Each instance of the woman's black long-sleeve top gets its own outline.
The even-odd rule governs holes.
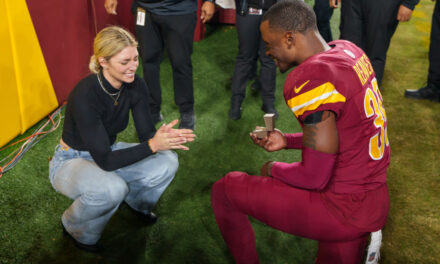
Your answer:
[[[148,89],[144,80],[136,75],[135,80],[131,83],[123,83],[120,89],[121,91],[115,107],[115,100],[117,96],[112,97],[103,90],[98,81],[96,74],[91,74],[80,81],[70,93],[67,102],[62,138],[67,145],[76,150],[83,151],[89,151],[97,165],[104,170],[108,171],[112,171],[136,162],[152,154],[152,150],[149,148],[148,140],[154,136],[156,130],[150,116],[148,94]],[[129,122],[129,113],[131,109],[133,119],[140,143],[136,146],[120,150],[112,151],[111,146],[115,141],[118,133],[124,130],[127,126]],[[100,72],[102,83],[109,93],[116,93],[120,90],[113,88]]]

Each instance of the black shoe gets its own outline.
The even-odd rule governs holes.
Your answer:
[[[67,231],[62,223],[61,222],[63,233],[64,235],[71,238],[74,242],[76,247],[83,250],[94,253],[100,252],[103,249],[101,245],[97,243],[92,245],[90,245],[84,244],[78,241],[69,233]]]
[[[415,99],[425,99],[437,102],[440,102],[440,89],[436,88],[433,84],[428,84],[428,85],[417,90],[409,89],[406,90],[404,96],[408,98]]]
[[[263,103],[262,110],[266,113],[271,113],[275,114],[275,119],[278,119],[279,114],[278,113],[274,106],[272,105],[264,105]]]
[[[156,223],[158,218],[156,214],[152,212],[150,212],[147,214],[145,214],[136,210],[131,207],[124,201],[123,204],[127,207],[140,219],[146,224],[149,225]]]
[[[195,126],[195,115],[193,111],[189,112],[185,112],[180,114],[180,121],[179,128],[182,129],[189,129],[194,130]]]
[[[231,102],[231,106],[229,111],[229,115],[230,119],[235,120],[239,120],[241,117],[242,110],[241,105],[241,103],[235,102]]]
[[[162,116],[161,112],[156,112],[158,113],[151,113],[151,117],[154,125],[155,125],[159,122],[163,121],[163,114]]]

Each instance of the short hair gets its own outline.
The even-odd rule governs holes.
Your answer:
[[[135,38],[131,33],[124,29],[120,27],[116,26],[110,26],[101,30],[96,36],[94,40],[93,50],[94,54],[90,57],[89,69],[94,73],[98,73],[102,68],[98,61],[99,57],[104,57],[107,61],[112,57],[117,54],[125,48],[129,46],[137,47],[138,44]]]
[[[262,21],[269,21],[269,28],[276,30],[283,31],[294,31],[299,32],[302,34],[310,30],[317,30],[316,17],[314,12],[312,8],[307,4],[300,0],[281,0],[275,4],[267,11],[263,17]]]

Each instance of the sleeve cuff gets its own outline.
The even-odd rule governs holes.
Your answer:
[[[285,136],[287,143],[285,149],[301,149],[302,147],[302,141],[303,133],[297,133],[287,134],[287,133],[283,135]]]

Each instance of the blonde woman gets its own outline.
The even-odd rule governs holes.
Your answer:
[[[157,219],[152,209],[173,178],[178,168],[178,157],[171,149],[189,150],[184,144],[193,141],[195,136],[190,129],[173,129],[178,120],[163,125],[156,131],[149,113],[148,90],[144,80],[135,74],[138,64],[137,42],[132,34],[119,27],[113,26],[106,28],[99,32],[94,41],[94,52],[89,66],[92,73],[77,84],[68,97],[62,136],[50,163],[49,174],[53,188],[75,201],[63,214],[61,220],[64,233],[73,239],[77,247],[89,251],[98,251],[102,248],[97,243],[106,224],[123,201],[147,223],[154,223]],[[130,110],[140,143],[115,142],[117,134],[127,128]]]

